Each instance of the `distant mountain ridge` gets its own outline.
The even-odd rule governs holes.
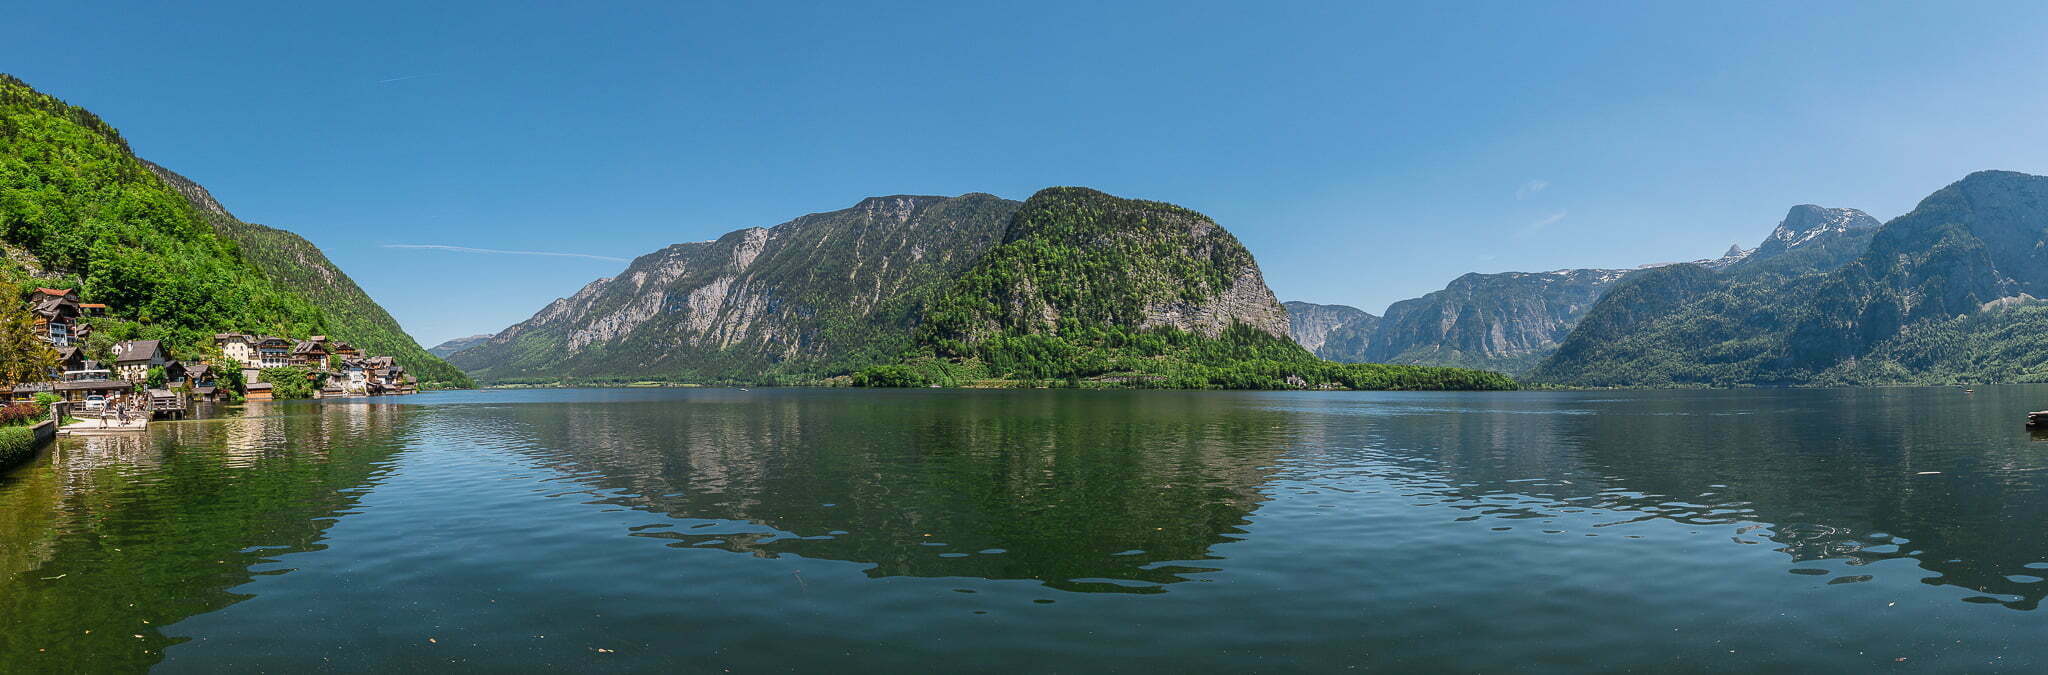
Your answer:
[[[1291,337],[1299,344],[1322,358],[1343,362],[1363,362],[1365,352],[1381,318],[1357,308],[1344,305],[1327,305],[1295,301],[1282,303],[1289,313]]]
[[[1868,238],[1868,248],[1840,267],[1804,275],[1708,276],[1681,269],[1647,271],[1631,283],[1660,288],[1658,303],[1637,303],[1610,294],[1584,321],[1602,329],[1576,331],[1565,347],[1530,374],[1533,379],[1561,384],[1619,386],[1694,386],[1922,383],[1961,381],[2029,381],[2048,378],[2042,335],[2044,312],[2034,299],[2048,292],[2048,178],[2004,171],[1981,171],[1927,196],[1914,210],[1872,230],[1856,213],[1806,220]],[[1796,240],[1803,230],[1792,226],[1785,231]]]
[[[1827,208],[1808,204],[1795,206],[1756,249],[1733,246],[1721,257],[1684,263],[1654,263],[1630,269],[1572,269],[1543,272],[1472,273],[1461,276],[1441,290],[1392,304],[1366,336],[1357,329],[1324,335],[1316,353],[1336,360],[1469,367],[1519,374],[1531,370],[1557,350],[1596,303],[1620,280],[1641,270],[1686,265],[1734,277],[1802,274],[1835,269],[1861,253],[1876,230],[1877,220],[1855,209]],[[1328,343],[1341,335],[1345,345],[1363,345],[1362,351],[1352,352]]]
[[[486,341],[495,335],[491,333],[485,333],[450,339],[427,349],[428,352],[444,359],[458,352]]]

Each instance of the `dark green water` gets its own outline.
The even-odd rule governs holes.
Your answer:
[[[1877,668],[2038,672],[2047,667],[2048,447],[2019,426],[2024,411],[2048,407],[2048,386],[1980,389],[1492,394],[633,390],[457,393],[253,407],[247,417],[161,425],[145,438],[64,439],[53,453],[0,477],[0,672],[537,670],[688,671],[1332,671],[1866,671]]]

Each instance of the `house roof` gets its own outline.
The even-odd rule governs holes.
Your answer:
[[[74,292],[72,289],[63,289],[37,288],[35,292],[42,294],[54,296],[67,296]]]
[[[116,362],[121,364],[143,362],[162,356],[162,350],[160,341],[154,340],[134,340],[119,343],[114,346],[113,351],[116,357]]]
[[[252,382],[245,385],[245,389],[256,390],[268,390],[272,388],[271,383],[265,382]]]
[[[81,303],[79,306],[83,308],[96,308],[103,309],[108,307],[108,305],[104,303]]]

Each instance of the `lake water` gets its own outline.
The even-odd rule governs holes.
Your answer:
[[[1366,669],[1417,671],[2047,670],[2048,445],[2021,428],[2024,411],[2048,407],[2048,387],[1986,387],[1971,395],[1956,389],[1506,393],[1316,393],[766,390],[623,390],[450,392],[386,399],[251,405],[245,417],[157,425],[146,437],[65,439],[43,458],[0,476],[0,672],[408,670],[817,671],[1285,672]]]

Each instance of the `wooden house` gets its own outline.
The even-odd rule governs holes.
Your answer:
[[[160,342],[155,340],[135,340],[118,343],[113,347],[115,362],[114,371],[123,379],[133,382],[141,382],[147,379],[147,373],[150,368],[163,366],[170,361]]]
[[[69,346],[84,339],[85,326],[80,320],[82,311],[75,291],[70,289],[37,288],[31,295],[29,303],[36,333],[56,347]]]

